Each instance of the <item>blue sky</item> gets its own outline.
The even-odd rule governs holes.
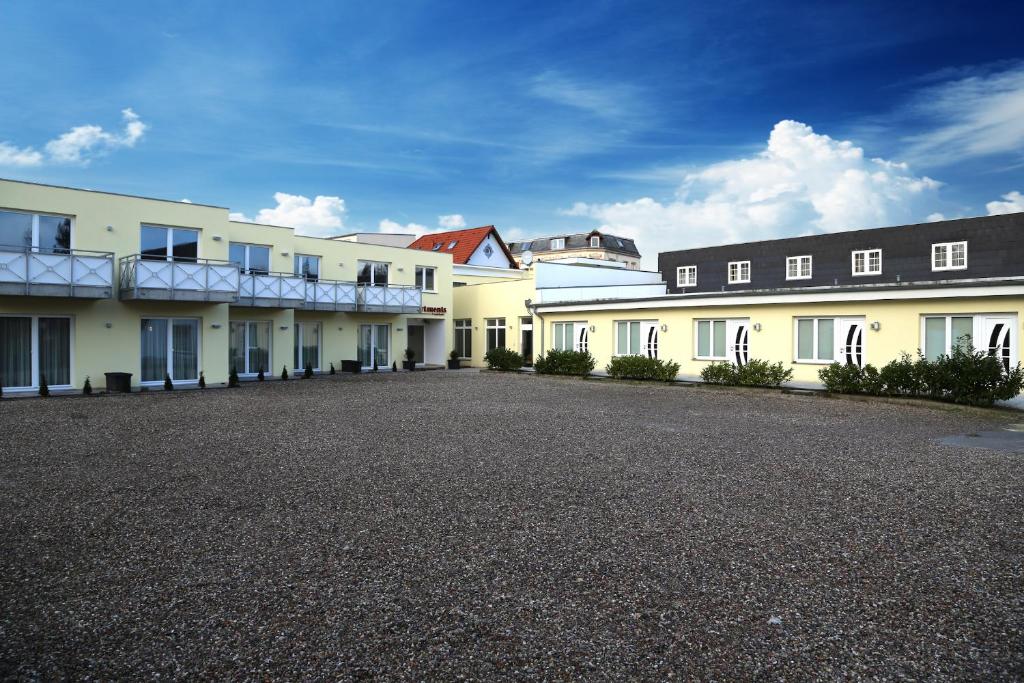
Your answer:
[[[248,218],[288,222],[313,235],[362,230],[436,230],[440,224],[496,224],[509,239],[600,227],[638,238],[645,255],[670,248],[1024,209],[1024,48],[1019,37],[1024,14],[1021,3],[765,2],[270,2],[41,3],[0,1],[0,176],[227,206]]]

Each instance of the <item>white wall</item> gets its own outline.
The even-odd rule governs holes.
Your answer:
[[[480,244],[467,262],[470,265],[508,268],[510,264],[501,246],[494,237],[494,233],[490,233]],[[491,247],[492,253],[489,258],[484,252],[487,245]]]
[[[538,262],[533,265],[537,288],[624,285],[646,284],[653,285],[662,284],[662,278],[659,272],[629,270],[618,268],[610,268],[542,262]]]
[[[534,303],[546,303],[603,300],[610,299],[626,299],[662,296],[666,294],[666,288],[664,284],[631,284],[625,285],[590,286],[537,289]]]

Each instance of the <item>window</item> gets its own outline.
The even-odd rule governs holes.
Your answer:
[[[967,268],[967,241],[960,242],[940,243],[932,244],[932,271],[953,270],[962,270]]]
[[[787,257],[786,264],[786,280],[810,279],[812,276],[812,258],[809,254],[805,256]]]
[[[565,248],[565,238],[556,238],[550,240],[550,250],[560,250]]]
[[[0,211],[0,246],[22,247],[34,251],[53,253],[67,253],[71,247],[71,235],[72,221],[68,217],[7,211]]]
[[[238,264],[241,273],[266,274],[270,272],[270,246],[265,246],[231,242],[229,246],[229,260]]]
[[[239,374],[256,374],[262,371],[271,371],[270,360],[271,325],[270,321],[232,321],[229,325],[229,373],[232,368]]]
[[[167,374],[175,381],[197,381],[199,372],[199,335],[200,323],[199,319],[141,318],[141,363],[142,369],[141,382],[146,383],[162,382]]]
[[[415,273],[416,283],[416,287],[425,292],[436,292],[435,279],[435,274],[436,268],[432,267],[416,266]]]
[[[657,358],[658,334],[658,321],[616,321],[616,336],[615,355],[644,355],[653,358]]]
[[[796,357],[798,361],[828,363],[835,361],[835,318],[803,318],[796,321],[797,342],[796,347]]]
[[[320,349],[321,327],[320,322],[297,322],[294,326],[295,331],[294,338],[293,370],[297,372],[304,369],[308,363],[315,371],[320,369]]]
[[[589,348],[589,329],[586,321],[576,322],[553,323],[552,327],[553,345],[554,350],[586,352]]]
[[[472,321],[469,319],[460,319],[454,321],[455,332],[454,337],[455,350],[459,353],[460,358],[468,359],[472,357]]]
[[[300,254],[294,254],[294,274],[301,276],[308,281],[316,282],[319,278],[319,271],[320,257],[316,256]]]
[[[30,389],[39,387],[40,380],[44,377],[48,386],[56,388],[71,386],[71,317],[15,316],[0,315],[0,381],[5,389]]]
[[[693,265],[691,266],[682,266],[677,268],[677,287],[694,287],[697,283],[697,267]]]
[[[443,243],[434,243],[432,247],[432,251],[439,251],[443,245]]]
[[[199,231],[194,229],[177,228],[146,225],[142,225],[140,233],[140,252],[143,260],[162,260],[182,262],[197,261],[198,255]]]
[[[727,335],[727,320],[722,320],[696,320],[697,330],[697,347],[696,358],[701,359],[725,359],[727,355],[726,343]]]
[[[359,261],[358,265],[357,284],[383,287],[387,286],[389,282],[389,263],[366,261]]]
[[[967,350],[973,350],[974,322],[974,316],[926,316],[923,321],[923,328],[924,354],[927,359],[934,360],[943,355],[951,355],[953,348],[958,347]]]
[[[391,364],[390,353],[390,324],[365,324],[359,326],[359,339],[358,354],[361,365],[368,368],[377,367],[387,368]]]
[[[879,249],[852,251],[852,273],[854,276],[882,274],[882,251]]]
[[[750,283],[750,261],[741,261],[739,262],[729,262],[728,267],[728,281],[730,284],[739,283]]]
[[[491,245],[490,244],[486,244],[483,250],[484,255],[488,258],[489,258],[493,255],[494,251]]]
[[[593,248],[599,248],[601,245],[599,236],[590,236],[590,246]]]
[[[454,241],[450,241],[448,245],[447,250],[451,250],[454,249],[457,244],[457,240],[452,240]]]
[[[496,348],[506,348],[506,327],[505,318],[490,318],[486,320],[486,350],[489,351]]]

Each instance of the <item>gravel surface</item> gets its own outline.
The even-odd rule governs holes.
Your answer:
[[[439,371],[338,377],[247,385],[241,389],[0,402],[0,677],[39,678],[526,678],[1012,679],[1024,676],[1024,455],[937,444],[939,436],[997,429],[1017,414],[702,387],[661,386],[488,373]]]

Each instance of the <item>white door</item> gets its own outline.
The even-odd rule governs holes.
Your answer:
[[[864,363],[864,319],[837,318],[836,323],[836,353],[835,358],[837,362],[863,367]]]
[[[1017,363],[1013,334],[1015,327],[1013,318],[1007,317],[980,316],[980,336],[976,335],[977,341],[975,345],[978,350],[996,357],[1007,371]]]
[[[643,346],[643,350],[642,355],[652,358],[658,358],[658,323],[655,321],[645,321],[641,323],[641,342]]]
[[[589,348],[589,331],[587,323],[583,322],[574,324],[573,339],[573,350],[577,352],[587,352]]]
[[[749,360],[749,319],[726,320],[727,354],[729,361],[738,366],[744,366]]]

